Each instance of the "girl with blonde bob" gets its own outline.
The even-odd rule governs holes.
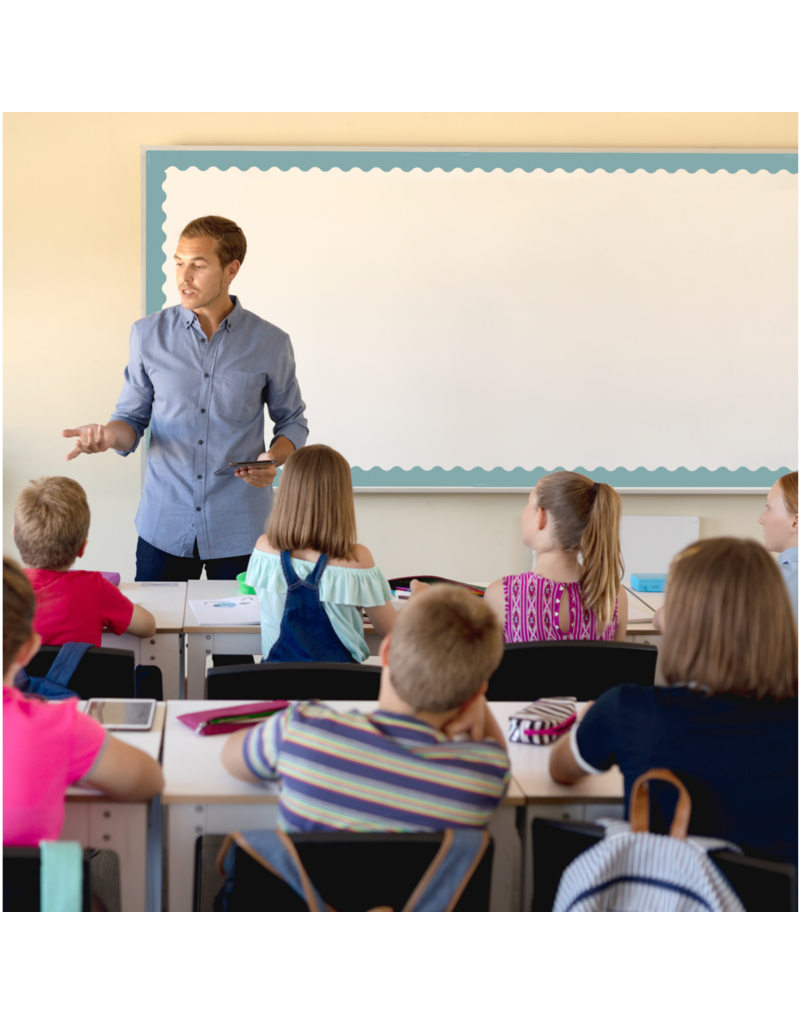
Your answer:
[[[263,659],[268,662],[315,661],[363,662],[370,654],[364,636],[361,607],[381,636],[390,633],[395,617],[389,585],[366,547],[356,542],[356,524],[350,466],[339,453],[324,445],[311,445],[294,451],[285,463],[273,511],[251,557],[246,578],[247,584],[255,589],[260,601]]]
[[[597,483],[578,473],[558,471],[539,480],[521,517],[523,543],[536,552],[536,571],[504,577],[487,587],[485,598],[503,623],[505,639],[508,643],[547,640],[624,640],[627,626],[627,596],[621,585],[623,570],[620,547],[621,501],[616,491],[607,484]]]
[[[661,656],[666,687],[646,687],[624,684],[603,693],[569,735],[552,747],[549,772],[556,781],[567,785],[618,764],[625,778],[626,809],[632,783],[650,768],[668,768],[681,778],[692,797],[691,833],[731,840],[753,855],[797,862],[797,632],[789,599],[778,568],[762,546],[751,540],[716,538],[689,546],[675,558],[670,570],[664,610],[664,640]],[[656,827],[662,827],[672,819],[673,792],[657,797]]]

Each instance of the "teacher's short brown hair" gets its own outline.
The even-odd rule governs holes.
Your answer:
[[[691,545],[676,556],[669,573],[666,598],[662,670],[667,683],[692,683],[716,693],[730,693],[748,697],[784,699],[797,696],[797,628],[787,589],[776,563],[761,545],[752,540],[714,538]]]
[[[247,242],[243,231],[235,222],[220,216],[213,215],[197,218],[186,225],[181,233],[181,237],[191,238],[204,237],[209,237],[214,240],[218,257],[223,268],[235,260],[243,263],[247,249]]]

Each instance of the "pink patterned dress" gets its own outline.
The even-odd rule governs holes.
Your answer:
[[[579,583],[561,583],[550,580],[533,572],[503,577],[505,601],[505,642],[510,643],[535,641],[582,640],[613,640],[618,628],[618,609],[616,605],[611,623],[600,634],[595,613],[583,607]],[[569,599],[570,625],[566,635],[560,630],[558,612],[564,595]]]

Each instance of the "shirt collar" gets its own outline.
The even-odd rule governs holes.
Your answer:
[[[784,550],[779,556],[778,560],[779,564],[789,564],[798,562],[798,547],[796,546]]]
[[[368,716],[374,723],[406,730],[412,730],[418,734],[420,742],[439,743],[447,740],[446,734],[418,718],[386,710],[379,709]]]
[[[225,328],[228,332],[232,331],[239,322],[244,314],[241,304],[236,296],[231,295],[230,298],[234,305],[234,307],[230,314],[220,323],[220,328]],[[196,314],[190,310],[182,310],[184,323],[185,327],[188,328],[198,321]]]

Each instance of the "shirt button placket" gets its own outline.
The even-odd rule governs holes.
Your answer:
[[[205,481],[207,474],[207,465],[208,419],[207,410],[210,405],[211,373],[211,354],[212,348],[204,336],[201,340],[204,346],[203,373],[199,398],[198,432],[197,443],[195,494],[195,512],[198,519],[205,507]],[[198,536],[200,532],[200,523],[196,522]]]

